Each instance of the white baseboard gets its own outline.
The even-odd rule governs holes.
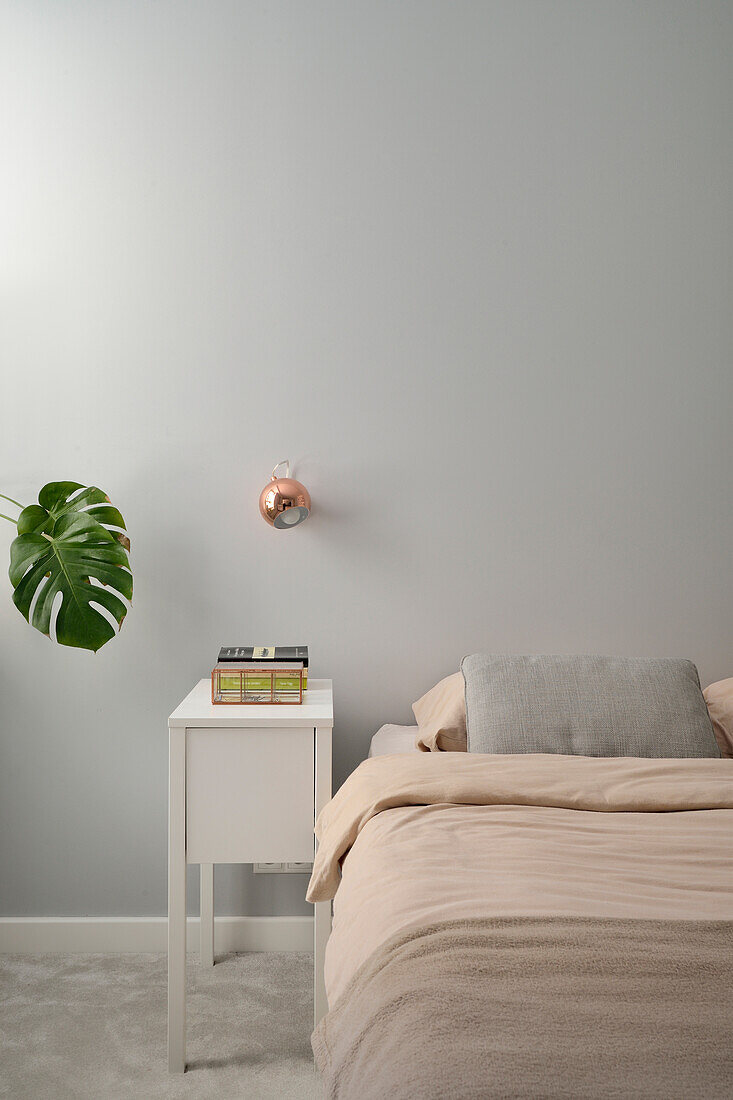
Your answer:
[[[0,918],[0,954],[58,952],[76,953],[163,952],[167,951],[167,918],[93,918]],[[242,951],[313,951],[313,917],[227,917],[215,917],[215,952]],[[187,948],[189,952],[199,951],[199,918],[190,916],[187,921]]]

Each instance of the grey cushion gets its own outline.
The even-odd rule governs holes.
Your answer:
[[[478,753],[553,753],[590,756],[675,757],[720,757],[694,663],[679,659],[648,659],[595,656],[517,656],[477,654],[463,658],[462,667],[466,688],[468,751]]]

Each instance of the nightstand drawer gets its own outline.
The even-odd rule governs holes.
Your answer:
[[[314,858],[314,730],[293,728],[192,729],[186,730],[186,859],[190,863],[308,862]]]

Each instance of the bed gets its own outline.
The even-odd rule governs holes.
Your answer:
[[[318,819],[319,847],[308,896],[312,901],[334,897],[334,920],[324,971],[330,1009],[312,1039],[328,1097],[350,1098],[617,1097],[727,1097],[733,1094],[733,1061],[730,1038],[733,1015],[733,760],[609,757],[540,752],[414,752],[414,728],[389,729]]]

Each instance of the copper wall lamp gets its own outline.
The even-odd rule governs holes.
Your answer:
[[[305,486],[297,480],[290,478],[290,467],[289,460],[282,460],[273,469],[270,481],[261,492],[259,500],[260,513],[268,523],[278,529],[289,529],[301,523],[308,518],[311,508],[311,498]],[[277,471],[282,465],[286,466],[286,477],[276,477]]]

